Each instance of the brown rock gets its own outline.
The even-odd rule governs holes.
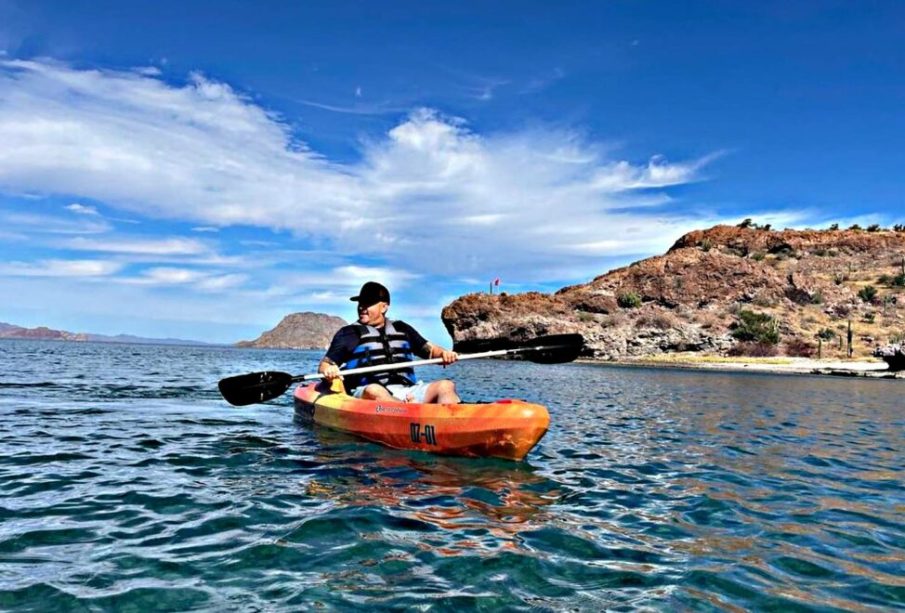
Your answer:
[[[587,355],[605,359],[640,357],[675,351],[697,351],[707,354],[724,354],[737,343],[731,334],[740,310],[752,310],[773,317],[785,342],[784,346],[798,352],[815,341],[818,333],[830,327],[840,336],[849,318],[856,322],[858,333],[880,338],[893,334],[900,319],[895,295],[903,289],[877,285],[881,275],[896,276],[905,268],[905,233],[888,231],[818,230],[772,231],[750,227],[717,226],[706,230],[693,231],[680,238],[667,252],[609,272],[583,284],[566,287],[551,295],[534,292],[509,296],[470,294],[454,301],[443,310],[442,319],[454,342],[506,337],[518,340],[546,334],[577,331],[585,337]],[[876,301],[886,300],[884,314],[873,322],[861,321],[867,306],[857,295],[864,285],[875,285],[879,291]],[[822,348],[824,357],[843,357],[841,344],[825,342]],[[631,298],[634,294],[642,300],[639,308]]]
[[[327,347],[336,331],[347,323],[342,318],[325,314],[309,312],[289,314],[274,328],[265,332],[257,339],[253,341],[241,341],[235,344],[240,347],[274,348],[289,349],[323,349]]]

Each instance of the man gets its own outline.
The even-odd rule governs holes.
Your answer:
[[[336,333],[317,370],[330,382],[341,377],[348,392],[358,398],[374,400],[400,400],[406,402],[451,404],[461,402],[453,382],[445,379],[427,383],[418,381],[412,367],[343,377],[341,366],[346,370],[362,367],[413,361],[416,355],[422,358],[441,358],[445,366],[457,362],[457,354],[427,341],[411,326],[401,321],[389,321],[386,316],[390,303],[390,294],[386,287],[376,282],[370,281],[363,285],[358,295],[349,299],[358,303],[358,323],[345,326]]]

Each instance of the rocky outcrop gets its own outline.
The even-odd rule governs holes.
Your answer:
[[[802,356],[848,357],[847,327],[850,320],[854,331],[852,355],[869,357],[877,342],[900,330],[905,320],[905,286],[905,232],[850,230],[793,230],[775,231],[754,227],[719,226],[683,235],[667,252],[609,272],[584,284],[566,287],[552,294],[530,293],[514,295],[468,294],[445,307],[441,316],[454,342],[502,337],[525,339],[544,334],[579,332],[586,340],[585,355],[602,359],[641,358],[663,353],[689,351],[718,355],[738,350],[738,341],[733,334],[740,324],[739,312],[753,311],[773,318],[781,340],[771,351]]]
[[[881,358],[887,362],[890,371],[896,372],[905,370],[905,347],[901,344],[892,344],[883,347],[879,347],[875,350],[873,356]]]
[[[333,336],[337,330],[347,323],[338,317],[320,313],[303,312],[288,315],[274,328],[265,332],[257,339],[253,341],[241,341],[235,345],[242,347],[273,348],[290,349],[323,349],[328,346]]]

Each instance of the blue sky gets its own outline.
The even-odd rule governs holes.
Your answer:
[[[749,218],[778,227],[905,223],[902,172],[905,150],[905,5],[899,2],[331,2],[0,2],[0,321],[84,331],[231,342],[256,336],[291,312],[310,310],[354,318],[349,297],[365,279],[381,280],[393,290],[392,316],[410,321],[435,340],[449,342],[438,314],[457,295],[485,289],[499,275],[504,291],[551,290],[588,280],[614,267],[665,251],[684,231]]]

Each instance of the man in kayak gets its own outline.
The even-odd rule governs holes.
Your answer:
[[[376,400],[401,400],[406,402],[451,404],[461,402],[453,382],[446,379],[429,382],[418,381],[412,367],[344,377],[341,365],[345,371],[355,368],[414,361],[415,356],[423,358],[441,358],[444,366],[457,362],[457,353],[429,342],[411,326],[401,321],[391,321],[385,317],[390,304],[390,292],[381,284],[370,281],[363,285],[358,295],[349,299],[358,303],[358,322],[341,328],[335,335],[318,368],[328,382],[342,377],[347,391],[357,398]]]

